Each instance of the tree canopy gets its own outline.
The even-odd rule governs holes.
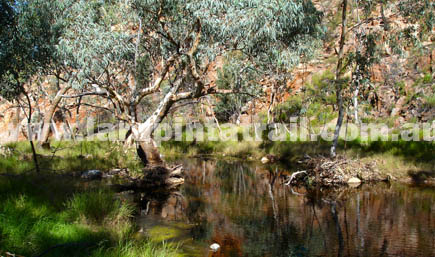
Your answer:
[[[1,84],[0,93],[4,98],[12,99],[21,93],[23,89],[23,84],[35,73],[42,70],[47,67],[53,62],[55,54],[55,46],[62,30],[62,26],[56,20],[56,14],[57,6],[51,1],[10,1],[2,0],[0,7],[1,17],[0,21],[1,25],[0,38],[0,76]]]
[[[135,0],[133,1],[75,1],[67,13],[65,18],[70,20],[57,48],[59,54],[76,74],[73,78],[76,88],[98,88],[106,93],[116,106],[121,119],[138,121],[136,109],[140,102],[148,96],[157,92],[163,92],[167,99],[166,110],[176,101],[201,97],[208,94],[217,93],[217,88],[208,77],[209,68],[217,56],[222,56],[236,52],[241,56],[239,62],[268,76],[286,76],[291,68],[298,63],[300,58],[311,55],[322,31],[320,26],[321,14],[310,1],[210,1],[165,0],[161,1]]]

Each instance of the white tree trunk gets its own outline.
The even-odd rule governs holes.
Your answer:
[[[358,103],[359,87],[359,82],[358,82],[354,92],[353,100],[354,108],[354,114],[355,122],[358,123],[359,123],[358,110]]]
[[[138,153],[139,156],[145,164],[160,164],[164,161],[161,160],[159,151],[156,144],[153,139],[153,133],[157,128],[168,113],[170,109],[174,102],[174,98],[181,84],[181,81],[177,81],[170,90],[165,96],[159,104],[157,108],[151,115],[144,123],[133,123],[132,128],[132,133],[133,139],[137,142],[139,142]]]

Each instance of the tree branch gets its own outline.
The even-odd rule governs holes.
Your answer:
[[[161,84],[169,71],[170,68],[174,62],[177,55],[179,54],[175,54],[167,60],[165,65],[159,76],[154,82],[152,86],[141,90],[138,94],[138,96],[135,102],[135,104],[139,103],[143,98],[144,97],[155,92],[160,88]]]
[[[60,97],[65,98],[76,98],[86,96],[96,95],[97,96],[107,96],[107,92],[86,92],[76,95],[68,96],[70,95],[63,95]]]

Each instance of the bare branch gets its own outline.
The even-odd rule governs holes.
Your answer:
[[[65,98],[76,98],[86,96],[107,96],[107,92],[86,92],[76,95],[70,95],[72,96],[67,95],[63,95],[60,97]]]

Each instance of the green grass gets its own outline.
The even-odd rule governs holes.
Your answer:
[[[39,165],[43,171],[71,172],[79,172],[91,169],[98,169],[104,171],[116,168],[128,168],[133,173],[139,173],[143,166],[140,161],[136,156],[134,148],[126,149],[123,144],[109,141],[83,141],[79,142],[67,141],[52,141],[50,150],[39,148],[37,149]],[[3,156],[0,160],[0,173],[23,173],[34,169],[31,149],[28,142],[23,141],[6,144],[12,149],[13,154],[9,156]]]
[[[114,195],[109,191],[105,191],[100,189],[96,191],[89,191],[74,195],[67,203],[67,208],[71,216],[77,218],[77,220],[85,224],[103,224],[116,225],[124,223],[128,223],[128,219],[132,217],[134,209],[128,204],[123,203],[120,199],[114,199]]]
[[[133,213],[133,206],[125,201],[119,199],[110,191],[103,189],[94,189],[98,186],[91,185],[84,191],[83,186],[67,177],[53,176],[19,175],[21,176],[0,176],[0,248],[0,254],[7,251],[24,256],[35,256],[46,251],[46,256],[129,256],[175,256],[177,250],[166,245],[152,243],[146,239],[139,240],[134,237],[135,226],[131,218]]]
[[[425,103],[428,107],[433,108],[435,108],[435,94],[432,94],[432,95],[424,97]]]

